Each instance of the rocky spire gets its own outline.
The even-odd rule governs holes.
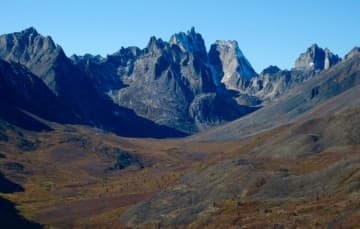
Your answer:
[[[28,27],[30,28],[27,28],[19,33],[22,33],[20,34],[28,35],[32,34],[33,35],[38,35],[38,34],[37,30],[33,27]]]
[[[192,27],[187,33],[181,32],[175,34],[171,36],[169,43],[171,45],[176,45],[184,52],[192,53],[196,53],[198,55],[203,58],[207,58],[207,54],[204,40],[200,34],[196,32],[194,27]]]
[[[153,35],[150,39],[146,48],[149,52],[155,53],[164,48],[165,46],[165,42],[161,39],[159,37],[159,39],[154,36]]]
[[[317,44],[313,44],[312,46],[307,49],[305,53],[302,53],[295,63],[295,68],[305,70],[325,70],[329,68],[337,63],[342,59],[338,57],[338,55],[333,54],[330,50],[326,48],[324,49],[320,48]]]
[[[222,82],[227,89],[239,89],[243,87],[246,81],[253,77],[257,75],[257,74],[253,68],[240,49],[236,41],[216,41],[216,43],[211,46],[209,53],[209,61],[211,65],[215,68],[216,75],[214,80],[218,86]]]

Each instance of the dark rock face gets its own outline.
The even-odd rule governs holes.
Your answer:
[[[118,75],[122,75],[126,73],[131,73],[133,68],[133,62],[142,52],[139,48],[135,47],[124,48],[122,47],[119,51],[115,53],[104,58],[100,56],[92,56],[91,54],[87,54],[83,56],[78,56],[74,55],[70,58],[76,66],[85,71],[88,77],[90,77],[92,81],[100,94],[111,90],[120,89],[124,86]]]
[[[315,75],[315,71],[305,70],[299,70],[295,69],[289,70],[281,70],[276,67],[275,68],[269,67],[264,70],[261,74],[251,80],[249,87],[244,90],[244,93],[251,95],[258,98],[261,102],[264,105],[275,100],[283,95],[289,91],[294,87],[299,84],[309,79]]]
[[[25,110],[48,120],[62,123],[66,122],[71,123],[77,120],[76,116],[67,105],[63,104],[47,86],[43,82],[43,81],[33,74],[20,64],[10,63],[0,60],[0,104],[1,108],[0,113],[0,117],[5,120],[26,129],[35,130],[50,130],[50,128],[32,118],[20,110]]]
[[[237,104],[236,101],[227,99],[222,96],[218,94],[212,93],[207,93],[198,96],[193,100],[189,108],[190,116],[194,119],[196,124],[204,130],[209,127],[215,124],[220,124],[226,121],[230,121],[236,119],[237,117],[245,115],[252,112],[257,109],[259,109],[255,107],[243,106]],[[231,106],[234,109],[226,109]],[[205,125],[208,123],[208,126]]]
[[[127,152],[118,152],[116,156],[116,162],[114,165],[113,169],[124,169],[131,166],[139,168],[143,168],[144,167],[140,161],[138,160],[136,156]]]
[[[326,70],[341,60],[338,56],[334,54],[328,49],[327,48],[323,49],[322,49],[315,44],[308,48],[305,53],[302,53],[295,63],[295,68],[302,69],[324,70]]]
[[[31,27],[23,31],[0,36],[0,57],[5,60],[21,64],[28,68],[36,75],[41,77],[48,86],[55,94],[59,94],[60,86],[56,77],[54,66],[58,59],[62,58],[65,59],[65,55],[60,46],[55,45],[51,37],[45,37],[39,34],[34,28]]]
[[[114,161],[114,165],[108,168],[110,170],[120,170],[125,169],[129,167],[140,169],[141,169],[145,168],[139,157],[135,154],[131,152],[128,152],[122,149],[106,146],[101,146],[103,147],[98,147],[97,146],[96,151],[101,153],[102,154],[109,160]]]
[[[41,78],[46,85],[59,99],[61,101],[68,105],[79,115],[79,113],[89,113],[87,109],[80,110],[79,106],[87,108],[89,104],[85,104],[87,99],[91,99],[94,97],[91,83],[87,81],[85,75],[72,65],[71,61],[66,57],[61,47],[60,46],[56,46],[50,37],[45,37],[37,33],[35,29],[30,28],[21,32],[10,34],[0,36],[0,58],[1,58],[9,62],[14,62],[22,65],[26,67],[35,75]]]
[[[132,109],[139,115],[155,121],[155,122],[176,128],[186,132],[194,132],[198,130],[189,114],[188,109],[195,97],[201,94],[211,92],[215,93],[216,89],[213,83],[210,69],[206,66],[206,52],[203,40],[199,34],[194,34],[193,30],[186,35],[183,33],[175,34],[172,38],[171,43],[164,42],[159,39],[152,38],[149,43],[143,54],[135,61],[132,73],[123,78],[123,83],[128,86],[118,91],[111,91],[109,95],[119,104]]]

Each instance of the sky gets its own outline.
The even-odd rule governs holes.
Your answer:
[[[201,33],[208,49],[217,40],[234,40],[238,41],[240,48],[258,73],[270,65],[276,65],[282,68],[292,68],[297,57],[315,42],[322,48],[326,47],[342,57],[355,46],[360,46],[360,0],[225,0],[52,0],[1,0],[0,27],[0,34],[16,32],[31,26],[35,27],[40,34],[51,36],[57,44],[61,45],[67,55],[91,53],[104,56],[114,53],[122,47],[133,46],[144,48],[153,34],[167,42],[172,34],[182,31],[187,32],[193,25],[197,32]]]

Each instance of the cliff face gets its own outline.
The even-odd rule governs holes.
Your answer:
[[[214,82],[218,85],[223,84],[226,89],[235,90],[241,91],[247,87],[249,82],[251,78],[256,76],[257,74],[248,61],[240,49],[236,41],[216,41],[216,43],[212,45],[209,52],[209,56],[210,64],[214,67],[215,71]]]

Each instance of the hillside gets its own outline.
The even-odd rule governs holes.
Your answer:
[[[359,108],[354,108],[337,114],[315,119],[311,119],[294,124],[279,127],[255,136],[245,141],[239,141],[236,146],[229,148],[223,147],[219,154],[224,156],[213,165],[208,165],[183,176],[180,183],[127,210],[122,214],[121,219],[131,226],[139,225],[145,228],[158,225],[169,226],[190,224],[190,228],[227,228],[237,225],[249,227],[279,226],[288,227],[294,225],[319,227],[340,226],[351,227],[357,225],[360,211],[359,192],[360,165],[359,156],[360,150],[359,145],[360,134],[358,126],[360,125]],[[328,208],[328,203],[332,203],[333,208]]]

